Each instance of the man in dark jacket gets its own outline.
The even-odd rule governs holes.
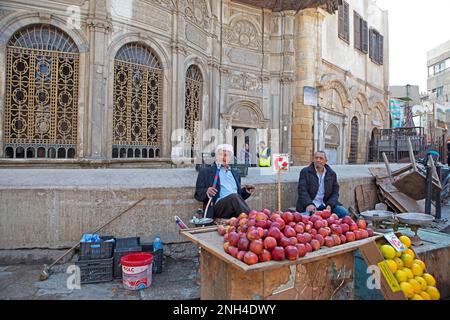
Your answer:
[[[250,209],[245,201],[253,193],[256,188],[252,185],[247,185],[241,189],[241,179],[239,173],[231,169],[229,165],[231,159],[233,155],[233,149],[231,145],[223,144],[216,147],[216,162],[210,167],[202,169],[199,173],[196,184],[195,199],[204,203],[204,210],[211,198],[211,202],[208,208],[206,216],[210,218],[218,218],[227,219],[232,217],[236,217],[243,212],[248,213]]]
[[[341,218],[348,215],[348,211],[342,205],[338,200],[339,196],[339,187],[336,174],[327,163],[327,158],[324,151],[317,151],[314,155],[314,161],[307,167],[301,170],[298,187],[298,199],[296,209],[299,212],[304,212],[311,213],[318,210],[328,209],[335,213]]]
[[[450,139],[447,139],[447,163],[449,167],[450,165]]]

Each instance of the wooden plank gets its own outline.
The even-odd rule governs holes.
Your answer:
[[[397,176],[412,169],[414,167],[410,164],[404,167],[394,171],[392,174],[393,176]]]
[[[411,171],[394,178],[393,185],[401,192],[415,200],[420,200],[426,198],[426,177],[422,173],[415,171]],[[432,189],[433,193],[441,192],[441,189],[437,183],[433,180]]]
[[[386,168],[376,167],[372,167],[368,169],[369,171],[372,175],[373,176],[378,179],[388,179],[392,178],[388,175]],[[412,165],[410,164],[392,172],[392,177],[397,176],[405,172],[410,170],[412,167]]]
[[[223,238],[216,231],[211,231],[192,235],[188,232],[182,232],[183,235],[203,249],[206,250],[223,261],[245,272],[275,269],[283,266],[297,264],[303,264],[312,262],[344,253],[356,250],[360,246],[373,241],[383,236],[380,234],[370,238],[352,242],[330,248],[324,247],[317,251],[308,253],[305,257],[292,261],[286,260],[278,262],[279,261],[272,261],[254,264],[250,266],[246,264],[226,253],[223,249]]]
[[[409,153],[410,161],[414,170],[417,171],[416,161],[415,158],[412,146],[411,140],[412,139],[408,138],[408,149]]]
[[[216,230],[218,227],[218,225],[214,225],[210,226],[200,227],[184,229],[180,229],[180,232],[188,232],[193,234],[198,233],[200,233],[205,230],[209,231],[214,230]]]
[[[393,198],[389,192],[384,192],[384,198],[387,203],[392,207],[396,209],[396,211],[400,212],[401,213],[405,212],[406,210],[402,205],[395,200],[395,198]]]
[[[224,262],[208,252],[202,249],[200,256],[200,265],[201,281],[200,296],[202,300],[224,300],[228,299],[228,287],[229,283],[228,272],[228,265]]]
[[[385,168],[376,167],[372,167],[368,169],[369,171],[372,175],[373,176],[378,179],[383,178],[389,177],[387,176],[387,172]]]
[[[370,184],[360,185],[355,188],[355,195],[357,207],[359,213],[369,210],[373,210],[378,202],[379,201],[378,196],[377,188],[375,184],[371,183],[373,184]]]
[[[231,265],[228,265],[228,276],[229,280],[228,287],[228,298],[231,300],[259,300],[264,299],[264,272],[257,272],[245,273],[240,270],[235,268]]]
[[[389,162],[385,153],[383,152],[382,154],[384,162],[386,167],[387,173],[389,177],[392,177],[392,172],[390,167]]]
[[[394,203],[395,203],[397,208],[402,212],[411,212],[424,213],[424,207],[420,206],[417,201],[409,197],[403,193],[397,190],[393,185],[389,184],[380,184],[379,187],[382,188],[385,193],[385,197],[390,199]]]
[[[352,252],[348,252],[336,256],[305,264],[300,264],[295,267],[295,274],[294,287],[282,292],[273,294],[267,297],[268,300],[347,300],[351,300],[354,296],[354,256]]]
[[[289,291],[295,286],[296,266],[285,266],[275,269],[261,271],[264,275],[264,298],[270,297],[274,295]]]
[[[187,232],[191,233],[189,234],[194,234],[206,232],[209,232],[213,230],[217,230],[218,226],[216,225],[213,226],[201,227],[196,228],[180,229],[180,233]]]

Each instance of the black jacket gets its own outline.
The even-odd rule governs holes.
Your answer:
[[[216,172],[217,166],[215,164],[210,167],[204,168],[200,170],[197,180],[196,184],[196,188],[194,196],[197,201],[203,202],[203,209],[205,209],[209,199],[206,193],[208,188],[213,186],[214,179]],[[246,188],[241,188],[241,179],[240,174],[236,171],[232,169],[231,171],[235,179],[237,187],[238,193],[244,200],[250,197],[250,194],[244,189]],[[213,206],[216,202],[219,197],[220,193],[220,179],[219,177],[216,187],[218,191],[212,200],[207,213],[207,217],[213,218]]]
[[[298,198],[296,208],[297,212],[304,212],[307,206],[314,203],[313,201],[317,194],[319,187],[319,182],[313,162],[311,165],[301,170],[298,186]],[[323,201],[326,206],[330,205],[333,210],[338,205],[343,205],[338,201],[339,195],[339,187],[336,174],[328,165],[325,165],[326,171],[324,183],[325,193]]]

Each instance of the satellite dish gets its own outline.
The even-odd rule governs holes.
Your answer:
[[[412,111],[415,112],[417,111],[424,112],[426,108],[424,106],[420,105],[415,105],[413,106],[412,107]]]

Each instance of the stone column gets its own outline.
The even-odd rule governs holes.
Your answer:
[[[112,133],[107,132],[107,122],[111,119],[107,119],[106,96],[106,86],[105,59],[107,45],[110,32],[112,28],[111,20],[107,13],[106,0],[90,1],[89,15],[87,22],[89,37],[90,48],[89,59],[89,82],[88,115],[84,127],[88,129],[88,137],[87,156],[94,159],[111,158],[111,150],[108,150],[108,135]]]
[[[305,165],[309,163],[311,159],[313,151],[313,107],[303,105],[303,86],[316,86],[318,75],[318,68],[320,64],[321,54],[321,26],[325,16],[324,12],[319,9],[307,9],[299,12],[296,17],[295,22],[295,60],[296,64],[295,71],[295,86],[296,92],[293,105],[293,112],[292,116],[293,122],[291,142],[293,159],[295,165]]]
[[[317,121],[315,121],[314,131],[316,132],[316,127],[317,129],[317,137],[318,141],[317,142],[317,146],[315,143],[314,147],[316,148],[315,151],[320,150],[324,150],[325,148],[325,127],[324,116],[323,111],[319,110],[316,110],[315,114],[317,114]]]
[[[218,128],[219,126],[220,116],[218,108],[219,100],[219,93],[220,95],[219,84],[220,75],[219,68],[219,64],[216,57],[213,56],[211,60],[210,60],[208,64],[210,75],[210,79],[209,110],[209,118],[207,122],[205,120],[204,125],[206,130],[213,128]]]
[[[218,6],[219,11],[218,13],[220,29],[219,30],[216,55],[218,57],[219,65],[218,75],[216,84],[217,92],[214,94],[217,94],[215,101],[216,105],[217,115],[214,125],[214,129],[219,129],[224,139],[226,139],[226,132],[232,125],[231,119],[225,119],[221,116],[227,111],[227,89],[226,91],[227,81],[230,75],[230,71],[225,64],[223,64],[224,57],[225,52],[224,51],[225,42],[223,38],[225,33],[224,24],[226,21],[226,17],[230,17],[231,5],[230,0],[221,0]]]
[[[175,130],[184,128],[185,102],[185,73],[184,69],[186,54],[187,56],[186,47],[185,31],[186,29],[186,20],[183,7],[173,13],[172,38],[171,49],[172,59],[172,79],[171,86],[172,106],[170,109],[171,127],[172,131]],[[170,132],[170,137],[172,133]]]
[[[348,129],[349,121],[349,117],[346,115],[344,115],[342,123],[342,164],[347,164],[348,162],[348,151],[350,147],[349,144],[349,133]]]
[[[282,44],[282,70],[281,79],[280,102],[281,117],[279,126],[280,130],[280,151],[283,153],[288,153],[291,148],[291,126],[292,122],[291,118],[292,112],[292,105],[294,89],[295,71],[295,46],[294,42],[295,22],[295,11],[282,11],[283,21]]]
[[[321,150],[321,132],[320,128],[321,128],[320,124],[318,126],[314,126],[313,137],[313,144],[314,150]],[[320,123],[321,119],[322,121],[323,117],[320,106],[317,106],[317,107],[314,113],[313,114],[313,119],[314,123]]]
[[[211,6],[212,16],[211,21],[212,25],[211,50],[211,55],[209,58],[208,65],[210,77],[209,82],[209,117],[208,122],[204,121],[205,130],[212,128],[218,128],[220,119],[219,108],[219,100],[220,90],[219,86],[220,82],[220,57],[222,48],[221,45],[221,4],[219,1],[212,1]]]

